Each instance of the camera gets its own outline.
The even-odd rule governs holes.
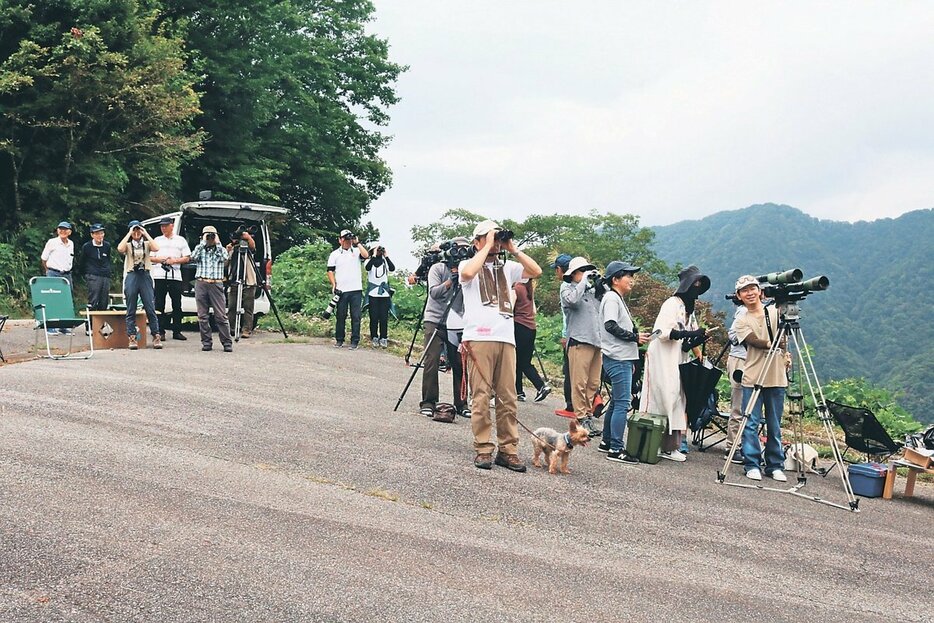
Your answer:
[[[335,312],[341,296],[342,292],[339,290],[335,290],[327,305],[325,310],[322,313],[322,317],[325,319],[329,319]]]
[[[241,239],[244,233],[249,233],[251,237],[255,237],[258,232],[257,228],[254,224],[249,226],[241,224],[237,229],[230,233],[230,237],[231,241],[236,241]]]

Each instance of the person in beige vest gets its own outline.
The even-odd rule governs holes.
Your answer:
[[[151,252],[160,249],[137,219],[129,222],[129,231],[117,246],[118,251],[125,255],[124,268],[124,294],[126,306],[126,325],[130,351],[138,349],[136,320],[137,299],[141,300],[144,308],[152,337],[153,349],[161,349],[162,345],[155,305],[155,295],[153,282],[150,274],[151,266]]]

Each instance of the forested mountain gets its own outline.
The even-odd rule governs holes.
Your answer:
[[[706,298],[718,308],[732,314],[732,304],[724,300],[739,275],[747,273],[756,275],[797,267],[802,269],[806,277],[828,275],[831,285],[827,291],[812,294],[801,304],[802,330],[814,354],[821,382],[847,377],[863,377],[901,393],[900,403],[922,422],[934,422],[934,325],[931,318],[934,299],[934,210],[919,210],[891,219],[852,223],[815,219],[788,205],[762,204],[735,211],[721,212],[697,221],[687,221],[655,228],[654,248],[660,258],[670,263],[697,264],[713,281]]]

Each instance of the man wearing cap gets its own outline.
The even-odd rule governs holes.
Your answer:
[[[374,347],[388,348],[388,319],[390,311],[392,290],[389,285],[388,273],[394,271],[395,267],[386,250],[379,242],[375,242],[370,245],[371,255],[364,266],[368,275],[367,292],[370,326],[370,337]]]
[[[559,292],[560,301],[567,320],[567,347],[574,414],[579,423],[594,436],[597,432],[592,423],[593,400],[598,390],[602,371],[601,342],[602,324],[600,320],[600,298],[604,291],[603,283],[594,283],[590,277],[598,274],[595,266],[583,257],[576,257],[571,260]]]
[[[88,305],[91,311],[102,311],[108,309],[112,269],[112,252],[110,243],[104,240],[105,232],[102,224],[96,223],[90,226],[91,240],[83,244],[80,259],[88,289]]]
[[[765,410],[767,433],[765,453],[765,472],[778,482],[786,482],[787,478],[783,471],[784,459],[781,438],[781,417],[783,412],[785,389],[788,383],[786,372],[786,360],[783,344],[779,344],[772,358],[767,357],[779,330],[779,312],[774,306],[766,307],[762,303],[758,279],[750,275],[743,275],[736,282],[736,292],[746,310],[746,314],[736,319],[736,339],[747,348],[747,355],[742,377],[743,411],[750,416],[742,433],[742,447],[746,477],[761,482],[760,460],[762,451],[759,435],[763,406]],[[756,387],[761,389],[754,404],[749,407],[753,392]]]
[[[609,288],[601,302],[600,316],[604,331],[601,340],[602,363],[603,369],[611,384],[611,401],[604,418],[603,439],[597,450],[609,453],[606,460],[629,464],[638,463],[638,459],[628,454],[623,447],[623,439],[631,398],[631,387],[634,368],[639,359],[639,345],[647,343],[651,337],[649,333],[639,333],[624,298],[632,291],[636,274],[641,268],[626,262],[616,260],[609,263],[605,272],[605,282]]]
[[[142,301],[152,337],[152,345],[154,349],[161,349],[162,345],[158,319],[155,312],[153,283],[150,275],[151,267],[151,253],[159,250],[158,246],[138,220],[131,220],[128,225],[129,231],[117,246],[118,251],[124,254],[124,294],[126,306],[126,326],[130,350],[138,350],[136,320],[137,300]]]
[[[571,387],[568,358],[567,353],[567,318],[562,306],[562,335],[561,342],[563,358],[562,373],[564,378],[563,387],[563,391],[565,403],[565,409],[556,410],[554,414],[564,417],[574,417],[573,407],[571,397]],[[570,262],[574,258],[567,254],[559,254],[550,266],[555,272],[555,278],[561,284]]]
[[[458,284],[458,265],[450,266],[442,260],[431,265],[427,277],[428,296],[423,317],[425,355],[422,376],[422,390],[420,406],[420,414],[433,417],[435,407],[439,400],[439,386],[438,377],[440,354],[445,349],[452,370],[454,405],[459,415],[470,417],[471,412],[462,396],[463,367],[457,349],[463,336],[464,323],[463,318],[464,308],[463,293]],[[457,237],[451,241],[458,246],[468,247],[471,243],[464,237]],[[450,302],[450,308],[446,318],[444,314]]]
[[[534,260],[516,247],[514,240],[493,221],[487,220],[476,225],[473,235],[476,252],[473,258],[460,262],[459,277],[464,298],[464,330],[462,347],[466,353],[472,393],[472,409],[471,422],[476,454],[474,464],[479,469],[491,469],[493,463],[516,472],[526,472],[526,466],[518,457],[518,424],[516,419],[518,404],[515,382],[516,368],[516,355],[514,331],[513,286],[519,280],[539,277],[543,271]],[[495,447],[491,439],[490,398],[495,394],[497,443]],[[508,251],[516,260],[498,261],[500,250]],[[497,450],[494,462],[493,451],[496,446]]]
[[[251,337],[254,323],[254,307],[257,283],[255,260],[251,260],[256,248],[255,240],[249,231],[243,231],[240,235],[240,240],[228,244],[226,248],[229,257],[228,322],[233,323],[232,328],[235,334],[239,329],[241,339],[247,339]],[[245,242],[248,253],[243,251],[240,247],[241,242]],[[237,313],[241,313],[238,324]]]
[[[362,287],[361,262],[369,257],[369,253],[348,228],[340,232],[339,247],[330,254],[327,263],[327,274],[331,287],[332,293],[340,292],[337,313],[335,336],[335,347],[342,348],[345,340],[346,319],[349,308],[351,319],[351,340],[350,349],[354,350],[359,346],[362,299]]]
[[[41,254],[42,269],[45,275],[51,277],[61,277],[66,279],[70,287],[73,285],[71,276],[74,258],[74,243],[69,239],[73,228],[68,221],[61,221],[57,227],[57,236],[48,240]],[[50,329],[46,331],[51,335],[59,334],[60,329]],[[61,331],[67,335],[72,333],[72,329],[65,329]]]
[[[161,339],[166,339],[166,331],[171,327],[173,332],[171,337],[176,340],[184,340],[188,339],[181,333],[182,311],[182,296],[183,284],[180,267],[190,261],[191,251],[185,238],[174,233],[175,219],[168,216],[161,219],[159,224],[162,234],[154,239],[159,249],[158,255],[151,258],[153,263],[161,265],[151,272],[155,286],[155,305],[159,314]],[[172,307],[171,322],[165,311],[165,301],[167,293],[170,298]]]
[[[216,228],[212,226],[205,226],[202,231],[202,238],[191,253],[190,261],[196,264],[195,296],[201,341],[203,351],[211,351],[213,347],[213,338],[210,324],[209,307],[212,311],[224,352],[232,352],[232,342],[228,320],[223,284],[226,263],[229,257],[226,249],[219,242]]]

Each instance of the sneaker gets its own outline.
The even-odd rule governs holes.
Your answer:
[[[252,336],[251,332],[247,331],[243,331],[241,334],[241,339],[248,339]]]
[[[233,352],[233,349],[231,344],[227,344],[223,346],[223,351],[226,352]]]
[[[517,400],[520,402],[526,402],[526,396],[523,391],[522,393],[517,393]]]
[[[371,339],[372,347],[375,348],[379,347],[380,342],[378,337],[372,337]]]
[[[602,436],[602,431],[596,428],[594,421],[592,417],[586,417],[582,419],[578,419],[578,424],[583,428],[588,431],[590,437]]]
[[[552,389],[549,385],[545,384],[538,391],[534,399],[534,402],[540,402],[544,400],[550,393]]]
[[[138,344],[137,337],[134,335],[130,335],[132,336],[128,336],[129,350],[137,350],[138,348]]]
[[[777,469],[772,471],[770,475],[773,480],[780,482],[787,482],[787,477],[781,469]]]
[[[477,454],[475,458],[474,463],[475,467],[479,469],[490,470],[492,469],[492,454],[485,453],[483,454]]]
[[[424,407],[420,409],[419,414],[422,415],[429,417],[433,417],[434,415],[434,408]]]
[[[747,478],[756,481],[762,481],[762,475],[759,469],[752,469],[745,473]]]
[[[498,466],[504,467],[512,471],[521,473],[527,471],[526,465],[515,455],[510,454],[508,455],[498,451],[494,462]]]
[[[661,458],[677,462],[683,462],[687,460],[686,456],[678,450],[674,450],[670,452],[664,452],[659,450],[658,456]]]
[[[47,335],[50,336],[56,336],[62,333],[60,331],[59,329],[48,329],[47,331]]]
[[[733,456],[731,463],[738,465],[744,465],[744,458],[741,452],[737,451]],[[725,461],[729,457],[729,451],[726,451],[723,456]]]
[[[73,329],[68,328],[63,330],[62,329],[62,334],[67,336],[71,336],[75,335]]]
[[[343,342],[337,342],[334,344],[334,348],[343,348]]]
[[[381,348],[388,348],[388,338],[382,338],[379,340],[379,344]]]
[[[460,416],[468,419],[471,418],[472,413],[470,409],[467,407],[463,407],[459,412]]]
[[[630,455],[624,450],[618,451],[611,451],[607,453],[606,460],[617,462],[628,464],[639,464],[639,459]]]
[[[356,343],[351,343],[349,350],[357,350],[359,345]]]
[[[212,345],[202,345],[202,351],[212,351]]]
[[[180,332],[173,332],[172,337],[173,340],[185,341],[188,339]]]
[[[576,414],[572,410],[568,409],[560,409],[554,411],[555,415],[567,418],[576,418]]]
[[[162,339],[161,335],[156,335],[152,337],[152,349],[163,349]]]
[[[610,451],[610,446],[608,441],[601,441],[597,448],[598,452],[605,453],[609,453]]]

